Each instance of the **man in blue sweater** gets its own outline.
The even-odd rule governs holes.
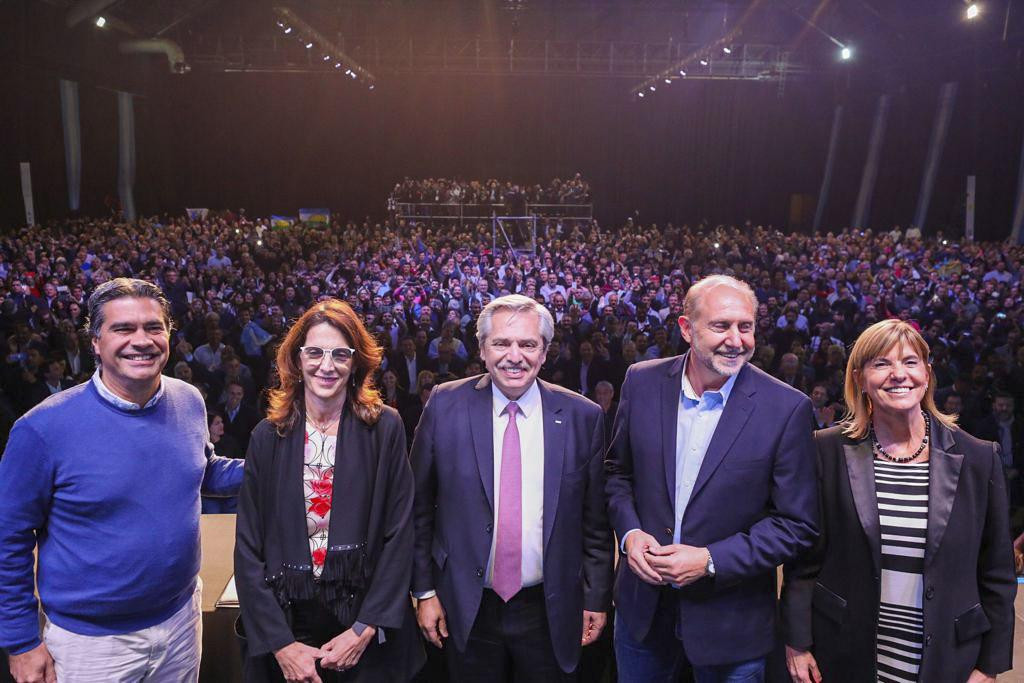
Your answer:
[[[204,403],[198,391],[184,382],[160,375],[169,355],[171,321],[169,304],[157,285],[121,277],[98,286],[89,301],[89,328],[99,366],[92,380],[50,397],[16,422],[0,465],[0,645],[7,651],[12,675],[18,683],[45,681],[197,681],[202,628],[198,576],[200,563],[199,523],[200,490],[235,494],[242,480],[242,461],[216,457],[208,441]],[[33,549],[38,547],[38,590],[46,620],[41,637],[34,589]]]

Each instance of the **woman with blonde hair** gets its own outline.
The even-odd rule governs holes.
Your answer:
[[[413,484],[402,423],[395,410],[384,405],[372,379],[381,361],[381,351],[349,305],[336,299],[316,303],[294,323],[276,353],[280,386],[271,391],[268,415],[253,431],[246,460],[245,480],[240,494],[236,534],[235,573],[241,612],[245,681],[408,681],[424,661],[408,591],[411,578],[413,543],[412,512]]]
[[[975,439],[957,427],[955,416],[940,413],[934,402],[934,380],[927,343],[911,325],[899,320],[884,320],[867,328],[853,346],[845,374],[846,417],[836,426],[816,432],[821,509],[820,537],[813,550],[786,569],[782,606],[788,668],[794,682],[827,681],[947,681],[981,683],[1012,667],[1015,581],[1009,532],[1007,501],[998,444]]]

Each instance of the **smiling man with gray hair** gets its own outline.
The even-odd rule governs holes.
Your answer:
[[[416,482],[415,515],[416,545],[412,591],[418,602],[418,622],[426,640],[445,650],[453,680],[527,680],[539,682],[568,680],[577,667],[582,647],[595,641],[603,629],[610,604],[613,548],[603,500],[604,419],[599,407],[584,397],[536,378],[555,330],[550,312],[536,301],[517,294],[492,300],[480,314],[477,333],[487,374],[439,385],[430,396],[415,434],[411,457]]]
[[[214,456],[207,430],[203,400],[196,389],[183,381],[160,375],[170,355],[170,305],[157,285],[120,277],[97,287],[89,301],[89,330],[99,366],[92,380],[48,398],[16,422],[0,465],[0,645],[7,651],[12,675],[18,683],[41,681],[197,681],[201,638],[199,566],[200,489],[223,494],[236,493],[242,479],[242,462]],[[38,593],[47,622],[40,636],[33,552],[38,547]]]

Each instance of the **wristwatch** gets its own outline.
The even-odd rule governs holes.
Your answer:
[[[707,554],[706,571],[707,575],[714,577],[715,575],[715,568],[712,556],[710,550],[706,549]]]

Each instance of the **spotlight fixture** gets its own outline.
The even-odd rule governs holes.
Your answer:
[[[701,58],[699,63],[703,66],[707,67],[709,63],[707,59],[705,58]]]
[[[656,92],[656,86],[654,86],[653,84],[649,86],[650,91],[654,92],[655,90]]]
[[[313,47],[313,43],[312,42],[307,42],[305,45],[306,50],[307,49],[311,49]]]
[[[645,97],[645,93],[641,91],[641,92],[638,93],[638,96],[641,98]]]
[[[726,54],[731,54],[733,49],[729,46],[724,46],[722,51]]]
[[[350,73],[349,74],[352,79],[356,79],[357,75],[354,71],[350,71]]]
[[[968,20],[972,20],[978,17],[980,13],[980,8],[978,4],[973,2],[970,2],[967,7],[965,15]]]
[[[715,249],[719,249],[720,247],[720,243],[716,242],[713,245]]]
[[[100,28],[103,28],[106,24],[107,21],[104,16],[97,16],[95,19],[95,25]]]
[[[679,71],[679,75],[682,77],[686,77],[687,75],[686,71],[684,69],[680,69]]]
[[[667,84],[671,84],[672,82],[671,78],[666,77],[663,81]]]
[[[852,49],[848,46],[843,46],[840,51],[840,56],[841,60],[846,61],[850,60],[852,57]]]
[[[276,23],[281,29],[285,28],[285,25],[283,21],[277,21]]]
[[[338,69],[343,65],[339,62],[338,62],[334,64],[334,68],[337,69]]]
[[[324,55],[323,57],[323,61],[328,62],[326,61],[330,61],[330,55]]]
[[[370,84],[368,88],[371,91],[375,89],[375,85],[374,84]]]
[[[284,29],[284,33],[286,34],[290,34],[292,31],[292,27],[289,26]]]

